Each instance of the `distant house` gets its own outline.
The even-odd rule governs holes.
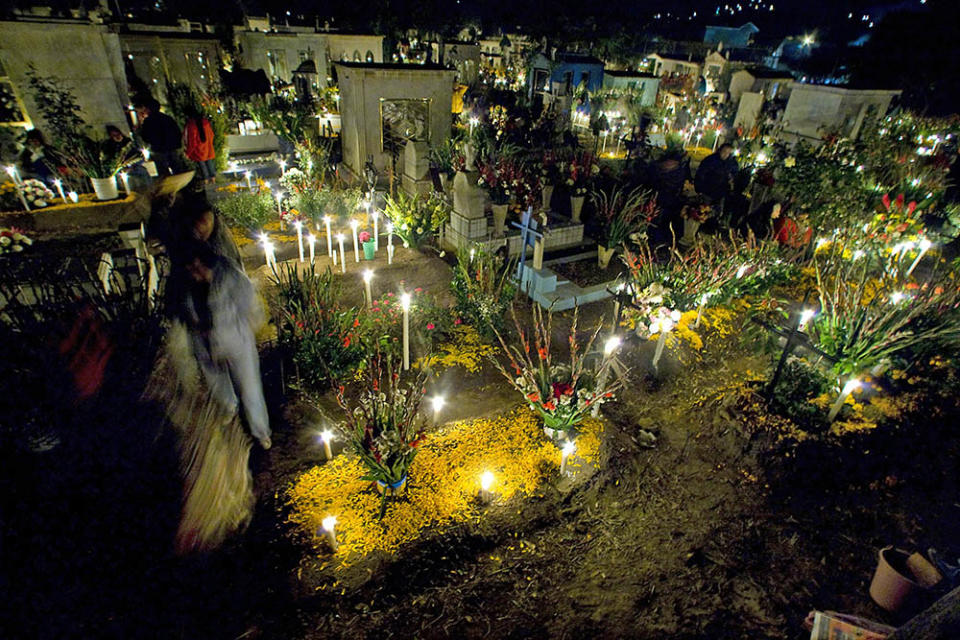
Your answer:
[[[576,88],[584,87],[589,91],[595,91],[603,85],[604,71],[604,62],[592,56],[575,53],[557,53],[555,61],[540,53],[535,56],[531,64],[532,72],[528,78],[528,85],[531,95],[536,92],[549,94],[555,97],[571,96]]]
[[[190,85],[207,92],[218,85],[222,54],[219,39],[214,35],[188,31],[158,30],[151,31],[132,25],[119,33],[121,52],[128,70],[132,70],[150,89],[151,93],[162,102],[166,101],[167,82],[172,81]]]
[[[783,133],[787,139],[792,138],[796,139],[803,138],[814,140],[822,139],[826,133],[836,132],[845,137],[853,139],[857,138],[867,115],[878,117],[886,114],[894,97],[899,96],[902,91],[892,90],[854,90],[841,87],[799,84],[794,84],[783,117]]]
[[[606,69],[603,75],[603,88],[612,89],[635,90],[640,96],[640,106],[653,106],[656,102],[660,79],[659,76],[647,73]]]
[[[743,48],[747,47],[752,43],[753,39],[759,32],[759,28],[750,21],[739,27],[709,26],[706,27],[703,42],[707,44],[711,44],[715,45],[720,44],[727,48]]]
[[[655,76],[671,75],[699,77],[701,74],[701,63],[697,61],[665,57],[658,54],[651,54],[647,59],[651,64],[651,71]]]
[[[776,70],[766,67],[749,67],[737,71],[732,74],[729,87],[730,98],[734,104],[738,104],[744,92],[753,92],[763,94],[765,100],[770,100],[787,95],[794,81],[793,77],[789,72]]]
[[[478,78],[482,49],[480,44],[467,41],[448,41],[443,44],[444,50],[443,61],[445,65],[456,69],[458,82],[469,85],[474,83]]]

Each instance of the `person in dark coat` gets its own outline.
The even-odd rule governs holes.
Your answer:
[[[60,164],[56,154],[52,147],[46,143],[45,137],[39,129],[32,129],[26,132],[26,144],[19,157],[20,170],[23,178],[33,178],[38,179],[49,185],[56,177],[54,170]]]
[[[651,230],[651,236],[655,245],[666,244],[672,244],[675,237],[679,238],[682,234],[682,221],[680,217],[683,202],[682,193],[687,174],[687,166],[683,161],[682,152],[673,152],[666,155],[658,161],[651,165],[649,182],[657,196],[657,204],[661,212]]]
[[[104,143],[103,147],[106,153],[113,157],[117,156],[121,152],[131,143],[131,139],[122,132],[119,128],[114,125],[106,125],[107,139]]]
[[[732,145],[724,142],[716,152],[708,156],[703,160],[698,168],[695,176],[694,185],[698,194],[709,199],[715,211],[719,216],[723,209],[723,202],[731,188],[732,170],[733,166],[730,162],[733,150]]]
[[[160,176],[170,175],[179,171],[181,163],[179,157],[182,144],[182,138],[180,128],[171,116],[160,112],[160,104],[152,97],[143,100],[134,105],[141,123],[139,130],[139,134],[142,140],[150,147],[151,155],[150,159],[155,162]]]

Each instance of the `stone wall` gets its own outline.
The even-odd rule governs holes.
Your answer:
[[[126,80],[123,70],[118,36],[103,26],[87,23],[0,21],[0,58],[17,92],[23,99],[29,116],[34,125],[42,129],[45,124],[40,119],[28,87],[26,73],[32,64],[40,75],[56,77],[72,90],[81,108],[83,120],[92,128],[102,133],[105,124],[114,124],[124,129],[128,128],[124,109],[126,90]]]
[[[431,145],[439,144],[449,138],[452,121],[452,91],[455,72],[435,66],[420,65],[369,64],[337,63],[336,67],[340,87],[341,97],[343,164],[355,175],[361,175],[368,156],[372,156],[378,172],[383,176],[391,162],[390,154],[384,151],[381,138],[381,99],[427,99],[429,103],[429,139],[425,141]],[[402,172],[402,151],[398,160],[398,179]]]
[[[864,119],[871,110],[878,116],[883,116],[889,108],[891,101],[901,91],[875,90],[852,90],[843,88],[814,85],[794,84],[783,116],[784,126],[784,135],[815,140],[821,139],[825,132],[839,131],[841,135],[852,138],[857,138]]]

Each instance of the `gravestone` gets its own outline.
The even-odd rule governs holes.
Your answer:
[[[455,248],[469,245],[475,242],[486,240],[488,233],[488,218],[486,212],[487,193],[476,183],[480,175],[475,171],[460,171],[454,176],[453,191],[454,206],[449,221],[446,225],[445,236],[448,244]]]
[[[429,146],[424,142],[409,141],[405,144],[402,180],[402,188],[410,195],[428,195],[432,189],[428,156]]]

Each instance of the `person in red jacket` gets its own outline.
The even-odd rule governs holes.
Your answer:
[[[812,229],[808,225],[808,215],[798,212],[792,216],[782,213],[782,205],[778,203],[774,205],[772,213],[774,237],[781,247],[788,247],[796,249],[802,248],[808,245],[812,236]]]
[[[201,114],[197,113],[188,117],[184,130],[185,151],[188,158],[197,163],[199,172],[205,182],[211,183],[215,181],[216,172],[215,161],[216,153],[213,142],[213,131],[209,120]]]

